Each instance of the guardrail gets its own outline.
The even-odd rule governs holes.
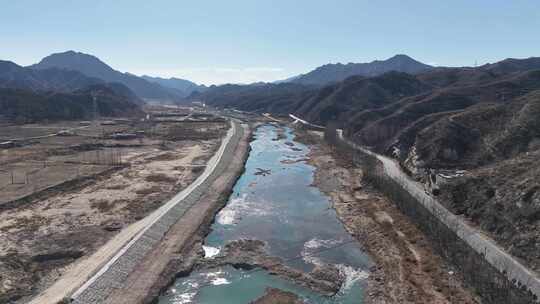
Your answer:
[[[516,290],[528,292],[535,301],[518,303],[537,303],[540,298],[540,279],[537,273],[529,269],[513,257],[498,246],[495,242],[472,227],[447,209],[434,198],[424,192],[423,187],[421,186],[402,171],[396,161],[387,157],[377,154],[344,138],[342,130],[336,130],[338,140],[355,150],[376,157],[382,164],[384,168],[384,174],[393,180],[435,218],[486,261],[492,267],[516,287]],[[509,304],[518,302],[503,302]]]

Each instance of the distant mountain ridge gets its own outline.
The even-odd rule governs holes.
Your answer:
[[[133,103],[141,104],[144,102],[138,98],[135,93],[126,86],[120,83],[112,82],[108,83],[101,79],[87,76],[77,71],[52,68],[37,70],[23,67],[9,61],[0,61],[0,88],[18,89],[40,93],[46,92],[69,93],[86,89],[93,86],[100,85],[108,88],[116,92],[116,94],[129,98]]]
[[[175,77],[167,78],[155,77],[144,75],[140,78],[142,78],[150,82],[156,83],[164,87],[177,90],[179,94],[180,94],[184,97],[188,96],[195,91],[200,92],[204,91],[208,88],[204,85],[199,85],[195,83],[188,80],[176,78]]]
[[[124,84],[132,90],[139,97],[147,99],[153,99],[173,101],[177,101],[182,98],[181,94],[172,89],[161,86],[158,83],[150,82],[140,77],[127,73],[123,73],[115,70],[95,56],[73,51],[53,54],[42,59],[39,63],[29,66],[29,68],[36,70],[41,70],[54,68],[77,71],[91,77],[101,79],[107,82],[116,82]]]
[[[39,70],[28,69],[9,61],[0,61],[0,87],[7,88],[14,88],[25,89],[35,91],[46,91],[50,90],[55,91],[68,92],[88,86],[105,82],[101,79],[89,77],[77,71],[71,71],[54,68]]]
[[[244,85],[232,84],[228,84],[217,86],[210,86],[205,92],[193,92],[187,99],[193,101],[203,101],[217,107],[232,107],[251,112],[269,112],[287,114],[294,110],[294,107],[297,101],[309,96],[314,89],[313,87],[292,83],[277,83],[279,84],[265,83],[267,84]]]
[[[429,70],[434,67],[423,63],[422,63],[406,55],[398,54],[386,60],[376,60],[368,63],[328,64],[321,66],[310,72],[296,77],[292,77],[291,82],[308,85],[320,85],[320,86],[345,80],[347,78],[353,76],[375,77],[391,71],[408,73],[409,74],[415,74]]]
[[[77,71],[52,68],[37,70],[23,67],[9,61],[0,61],[0,115],[9,121],[19,123],[60,120],[83,119],[91,118],[93,111],[93,98],[97,96],[98,113],[103,116],[120,116],[141,115],[140,105],[144,103],[126,86],[120,83],[108,83],[103,80],[87,76]]]

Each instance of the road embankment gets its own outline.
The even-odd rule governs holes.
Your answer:
[[[367,170],[371,184],[390,198],[393,203],[406,215],[413,219],[416,224],[430,239],[431,243],[438,252],[458,270],[466,284],[476,289],[481,298],[488,303],[500,304],[515,303],[537,303],[540,298],[540,280],[537,274],[526,267],[515,258],[508,254],[492,240],[449,211],[434,198],[426,193],[421,186],[404,173],[395,161],[387,157],[376,154],[344,138],[340,131],[338,137],[342,144],[362,154],[371,156],[379,161],[378,165]]]
[[[175,279],[179,275],[190,272],[198,257],[202,255],[202,241],[207,233],[216,213],[225,205],[237,179],[242,174],[249,151],[249,140],[251,133],[249,127],[238,124],[238,137],[231,139],[236,141],[234,148],[227,151],[220,173],[208,186],[195,204],[191,206],[179,220],[174,223],[158,244],[153,247],[139,263],[137,267],[130,273],[120,286],[111,291],[103,303],[155,303],[158,297]]]
[[[309,163],[316,167],[314,185],[329,196],[337,215],[350,234],[356,238],[375,263],[367,280],[364,302],[369,303],[427,303],[449,304],[454,303],[471,304],[476,303],[474,294],[463,287],[451,268],[433,249],[426,235],[416,227],[413,221],[402,213],[381,193],[366,183],[363,170],[354,165],[350,154],[340,153],[326,144],[320,136],[302,135],[300,140],[311,145],[311,150]]]
[[[206,167],[196,180],[148,216],[124,229],[114,238],[108,242],[90,257],[82,261],[67,271],[65,275],[37,297],[33,299],[31,303],[49,303],[54,304],[71,299],[76,303],[103,303],[112,292],[121,288],[128,277],[132,272],[139,268],[140,264],[157,245],[163,240],[165,235],[176,222],[183,217],[190,208],[198,203],[202,196],[209,191],[210,187],[227,169],[236,155],[236,150],[240,143],[245,141],[246,130],[244,126],[237,122],[231,122],[231,126],[214,156],[206,163]]]

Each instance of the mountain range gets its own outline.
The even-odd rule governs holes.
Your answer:
[[[374,77],[392,71],[403,72],[411,74],[415,74],[429,70],[434,67],[420,62],[406,55],[400,54],[385,60],[376,60],[368,63],[328,64],[319,67],[308,73],[293,77],[285,81],[308,85],[324,85],[341,81],[352,76],[357,76]]]
[[[347,137],[378,152],[393,157],[417,180],[423,181],[434,172],[461,172],[459,178],[450,179],[441,186],[440,199],[450,210],[469,219],[474,224],[480,226],[512,254],[539,269],[540,235],[530,231],[540,231],[540,69],[540,58],[510,59],[477,67],[433,67],[419,62],[405,55],[398,55],[383,61],[355,64],[331,64],[320,67],[311,72],[279,82],[244,85],[199,86],[186,80],[142,77],[116,71],[94,56],[70,51],[45,57],[40,63],[26,68],[7,61],[0,61],[0,115],[14,121],[23,122],[51,119],[78,119],[90,116],[93,96],[98,96],[99,111],[104,115],[140,114],[140,98],[179,101],[188,93],[187,101],[202,101],[219,108],[229,107],[260,113],[268,112],[286,115],[290,113],[319,125],[333,125],[343,129]]]
[[[0,61],[0,87],[9,88],[27,89],[34,91],[54,91],[67,92],[91,85],[105,82],[101,79],[90,77],[76,71],[72,71],[55,68],[36,70],[25,68],[9,61]]]
[[[179,102],[192,94],[199,94],[210,89],[203,85],[198,85],[190,81],[182,79],[153,77],[145,75],[141,77],[128,73],[119,72],[108,65],[95,56],[73,51],[65,52],[52,54],[44,58],[38,63],[24,68],[8,61],[0,61],[0,86],[44,91],[49,90],[67,92],[82,88],[86,86],[101,83],[116,83],[123,84],[141,99],[162,102]],[[413,73],[432,68],[405,55],[397,55],[386,60],[368,63],[348,64],[331,64],[320,67],[311,72],[282,81],[274,84],[292,83],[309,87],[320,86],[341,81],[351,75],[376,76],[388,71],[395,71]],[[264,82],[256,85],[264,87]]]
[[[435,172],[443,172],[436,177],[440,182],[440,201],[454,213],[466,217],[471,223],[480,227],[513,255],[522,259],[534,269],[540,269],[540,259],[536,258],[540,246],[540,199],[540,76],[540,57],[522,59],[509,59],[477,67],[427,67],[408,73],[393,71],[368,75],[356,75],[337,82],[335,76],[347,74],[332,72],[305,82],[294,81],[254,86],[227,86],[213,87],[202,93],[192,94],[191,98],[201,100],[219,107],[232,107],[242,110],[286,115],[290,113],[314,123],[324,125],[330,124],[343,129],[346,136],[357,143],[394,158],[417,180],[424,181]],[[320,75],[327,71],[335,71],[335,65],[306,75]],[[457,176],[451,178],[441,176]]]
[[[303,111],[307,118],[321,123],[338,118],[340,113],[349,111],[358,108],[358,98],[368,98],[361,104],[370,103],[380,104],[384,102],[390,102],[411,93],[410,90],[417,93],[420,87],[427,87],[412,75],[434,70],[432,66],[422,63],[406,55],[397,55],[385,60],[377,60],[369,63],[329,64],[317,68],[311,72],[272,83],[260,83],[249,85],[232,85],[212,86],[203,91],[194,92],[187,100],[203,100],[213,105],[236,107],[251,111],[273,111],[277,113],[284,113],[294,111]],[[419,87],[417,88],[405,87],[413,82]],[[376,78],[388,73],[385,77]]]
[[[192,93],[197,91],[199,92],[203,92],[208,88],[203,85],[198,85],[195,83],[188,80],[176,78],[169,78],[153,77],[144,75],[140,77],[150,82],[156,83],[164,87],[172,89],[177,91],[177,94],[183,97],[186,97]]]
[[[118,72],[95,56],[73,51],[66,52],[53,54],[44,58],[38,63],[27,67],[23,67],[9,61],[0,61],[0,97],[1,109],[0,116],[20,122],[38,121],[45,119],[74,119],[87,118],[92,110],[88,101],[95,96],[101,96],[102,100],[98,100],[100,115],[116,115],[140,113],[139,107],[146,101],[173,103],[179,102],[188,95],[197,90],[203,91],[207,87],[198,85],[192,82],[176,78],[166,79],[147,76],[139,77],[132,74]],[[118,111],[124,107],[127,111]]]
[[[22,123],[32,122],[45,120],[76,119],[90,118],[93,113],[93,100],[96,96],[98,113],[103,116],[117,116],[141,114],[140,106],[144,103],[131,89],[121,83],[107,82],[101,79],[88,76],[78,71],[62,69],[54,67],[41,69],[26,68],[9,61],[0,61],[0,116],[7,120]]]
[[[141,98],[149,100],[174,101],[178,101],[188,94],[176,88],[163,86],[157,83],[129,73],[123,73],[113,69],[98,58],[94,56],[78,52],[70,51],[60,53],[56,53],[43,58],[39,63],[29,66],[30,69],[37,70],[41,70],[53,68],[79,72],[90,77],[101,79],[107,82],[115,82],[124,84],[132,90],[135,94]]]

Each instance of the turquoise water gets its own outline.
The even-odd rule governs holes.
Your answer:
[[[242,239],[257,239],[265,241],[270,254],[281,257],[288,265],[308,272],[319,263],[335,264],[347,277],[347,282],[340,292],[332,298],[325,298],[307,289],[261,271],[248,271],[238,270],[228,267],[193,273],[187,278],[181,278],[160,299],[159,303],[185,303],[246,304],[264,294],[265,287],[275,287],[295,292],[303,297],[307,303],[362,303],[362,284],[366,277],[370,262],[357,243],[351,238],[337,218],[328,198],[312,185],[314,168],[303,161],[309,151],[308,147],[294,141],[294,135],[290,129],[286,129],[286,139],[276,141],[277,127],[266,124],[255,131],[255,139],[251,144],[252,150],[246,164],[246,170],[237,183],[227,205],[217,216],[211,232],[205,241],[205,250],[209,256],[216,253],[230,240]],[[262,170],[270,170],[270,174],[255,174]],[[293,142],[294,146],[286,144]]]

